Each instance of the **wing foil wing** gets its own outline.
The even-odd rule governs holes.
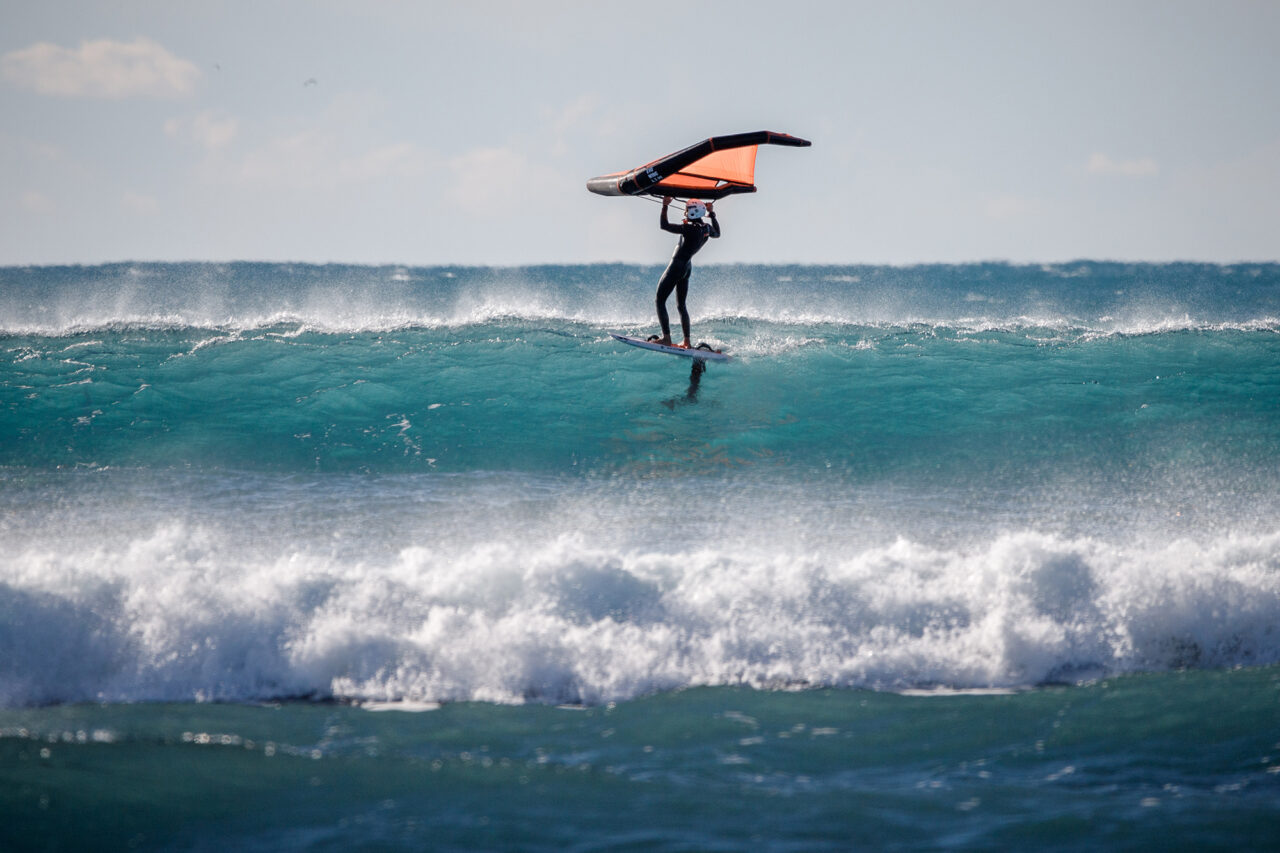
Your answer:
[[[799,147],[809,147],[810,141],[766,130],[711,138],[627,172],[614,173],[590,179],[587,183],[588,190],[603,195],[647,195],[714,200],[731,194],[755,192],[754,169],[759,146],[766,144]]]

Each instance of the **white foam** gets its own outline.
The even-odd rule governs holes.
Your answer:
[[[252,700],[302,696],[335,697],[377,708],[425,708],[442,701],[602,703],[692,685],[748,685],[765,688],[835,685],[897,690],[993,690],[1147,670],[1267,664],[1280,662],[1280,533],[1144,544],[1013,532],[970,547],[937,548],[904,539],[862,550],[721,543],[694,548],[623,549],[597,546],[582,535],[563,533],[541,542],[501,541],[444,549],[427,543],[360,560],[289,545],[247,547],[226,531],[173,521],[123,541],[93,542],[67,537],[21,546],[5,540],[5,583],[0,586],[0,705],[17,706],[59,701]]]
[[[359,706],[364,710],[374,712],[386,712],[390,711],[412,713],[419,713],[439,710],[442,706],[437,702],[428,702],[401,700],[389,702],[364,702]]]
[[[486,325],[552,325],[587,326],[603,332],[650,327],[656,323],[650,298],[599,300],[584,304],[529,295],[489,294],[431,310],[420,307],[335,304],[312,304],[300,309],[225,313],[196,310],[162,313],[106,308],[76,311],[53,319],[5,321],[0,334],[19,336],[73,337],[139,330],[205,332],[221,336],[390,333],[407,330],[447,330]],[[1280,332],[1280,318],[1267,316],[1237,321],[1206,320],[1186,314],[1080,317],[1023,314],[970,316],[948,316],[897,312],[888,314],[853,310],[799,310],[794,306],[753,305],[749,299],[703,302],[690,307],[694,326],[724,334],[749,324],[761,327],[766,335],[819,340],[826,337],[853,334],[900,334],[904,332],[966,335],[993,332],[1021,334],[1053,343],[1191,332]]]

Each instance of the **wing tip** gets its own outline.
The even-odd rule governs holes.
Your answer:
[[[772,144],[777,144],[795,147],[810,147],[812,144],[810,140],[794,136],[790,134],[778,132],[766,131],[769,136],[769,142]]]

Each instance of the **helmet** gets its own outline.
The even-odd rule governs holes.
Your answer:
[[[707,212],[707,207],[702,201],[695,199],[691,199],[686,202],[685,215],[690,220],[696,220],[702,218]]]

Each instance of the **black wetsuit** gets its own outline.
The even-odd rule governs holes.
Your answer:
[[[710,223],[698,221],[686,221],[678,225],[670,224],[667,217],[667,207],[663,206],[659,224],[663,230],[680,235],[680,239],[668,266],[659,280],[656,298],[657,312],[664,338],[670,338],[669,318],[665,303],[674,289],[677,296],[677,307],[680,315],[683,334],[687,341],[690,334],[690,321],[686,305],[686,301],[692,258],[710,238],[718,238],[721,232],[714,212],[708,211]]]

